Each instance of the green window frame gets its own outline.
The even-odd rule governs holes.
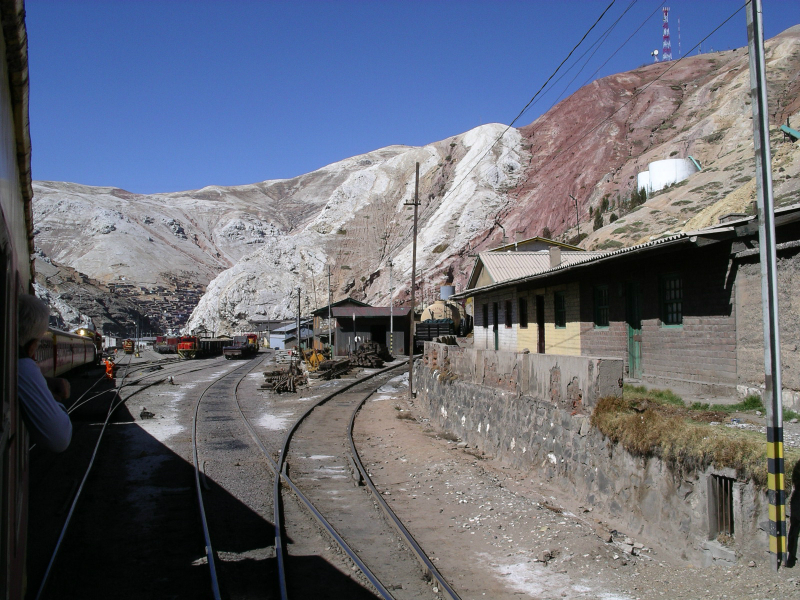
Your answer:
[[[609,298],[609,285],[599,285],[594,288],[594,324],[595,328],[608,328],[610,321]]]
[[[683,313],[682,309],[683,297],[683,286],[682,277],[678,274],[669,274],[661,276],[661,301],[660,305],[661,311],[661,321],[663,326],[682,326],[683,320]]]
[[[555,328],[565,328],[567,319],[566,316],[566,299],[564,291],[554,292],[554,308]]]

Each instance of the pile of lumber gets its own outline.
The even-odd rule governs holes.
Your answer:
[[[332,360],[324,360],[319,366],[314,376],[327,380],[337,378],[349,371],[351,367],[351,363],[349,359],[336,359]]]
[[[379,356],[381,349],[377,343],[369,341],[361,344],[351,358],[351,363],[357,366],[372,368],[381,368],[384,364],[384,360]]]
[[[304,373],[298,372],[294,369],[287,370],[265,371],[264,374],[265,380],[260,388],[278,393],[287,392],[295,393],[297,389],[307,383],[307,379]]]

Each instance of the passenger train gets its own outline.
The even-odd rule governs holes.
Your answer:
[[[99,364],[101,354],[98,350],[94,338],[88,335],[81,335],[77,333],[69,333],[50,328],[44,338],[40,341],[36,355],[36,361],[43,374],[48,377],[60,376],[76,368],[92,364]]]
[[[25,586],[25,561],[27,541],[28,499],[29,437],[21,417],[17,391],[18,342],[17,337],[17,300],[20,294],[33,293],[34,270],[31,252],[33,248],[33,233],[30,130],[28,118],[29,110],[28,55],[24,0],[1,0],[0,7],[3,42],[0,46],[0,155],[0,267],[0,412],[0,518],[0,600],[22,600]],[[72,362],[96,358],[90,338],[50,332],[49,350],[43,350],[42,359],[56,373]]]

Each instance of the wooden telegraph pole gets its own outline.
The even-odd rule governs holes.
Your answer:
[[[419,164],[417,161],[416,166],[416,172],[414,202],[410,203],[405,203],[405,206],[414,206],[413,231],[412,258],[411,304],[410,336],[409,357],[409,399],[415,396],[413,389],[413,364],[414,342],[414,332],[415,328],[414,321],[415,297],[416,273],[416,254],[418,213],[419,199],[418,193],[419,183]]]

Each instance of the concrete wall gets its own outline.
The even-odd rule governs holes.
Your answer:
[[[437,370],[443,378],[471,383],[513,393],[520,396],[546,397],[554,404],[581,414],[589,414],[599,398],[609,396],[622,396],[622,361],[618,359],[533,354],[457,347],[433,342],[425,342],[423,362],[429,369]]]
[[[435,426],[460,437],[464,442],[515,467],[528,470],[551,481],[580,504],[595,509],[595,518],[607,518],[613,527],[659,544],[686,549],[681,556],[701,566],[720,561],[733,564],[738,551],[744,560],[761,559],[767,544],[766,532],[759,530],[758,522],[767,520],[767,496],[748,482],[734,481],[734,547],[724,547],[712,539],[709,503],[714,504],[709,493],[712,476],[737,477],[732,470],[678,471],[656,458],[634,457],[590,425],[591,408],[600,396],[622,393],[614,377],[622,377],[622,360],[484,351],[426,343],[424,359],[416,367],[418,398]]]

